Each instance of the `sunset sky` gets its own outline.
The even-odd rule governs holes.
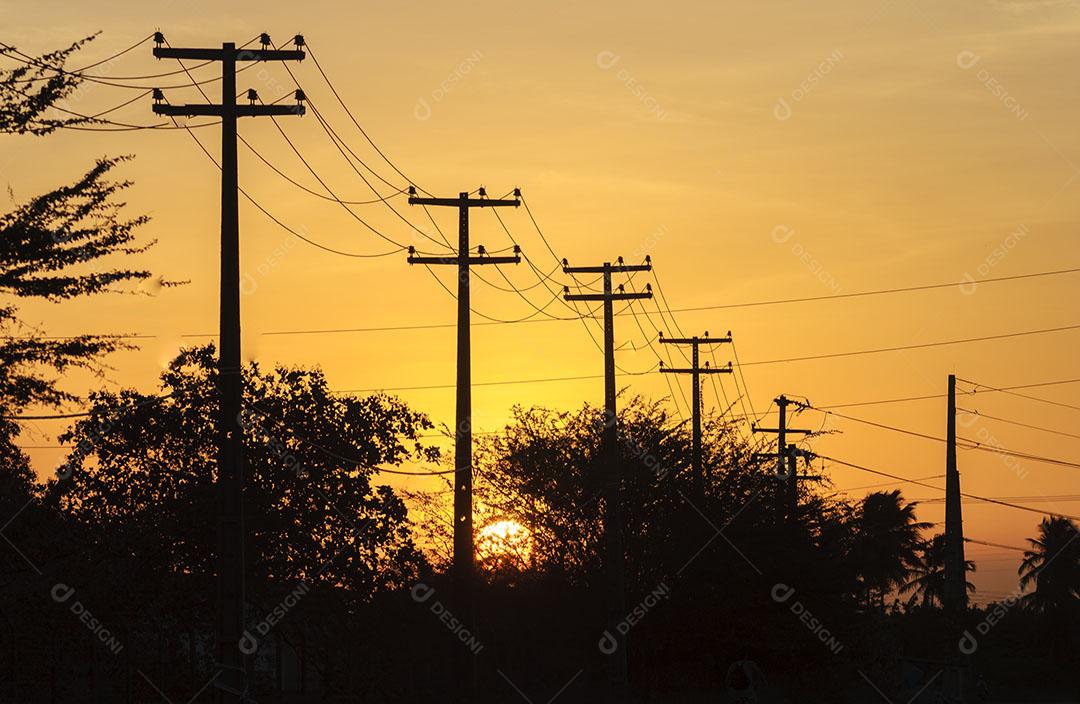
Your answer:
[[[76,4],[43,0],[31,5],[2,2],[6,41],[35,56],[100,30],[104,33],[71,62],[75,68],[113,54],[160,28],[175,47],[243,43],[264,30],[279,45],[299,31],[366,132],[414,184],[446,197],[484,185],[493,198],[519,186],[555,252],[577,265],[651,256],[668,304],[675,310],[1009,276],[1074,267],[1080,168],[1080,4],[1053,0],[957,2],[774,2],[416,3],[150,2]],[[779,359],[1076,326],[1080,273],[963,287],[793,304],[676,312],[686,335],[733,331],[753,406],[760,414],[779,393],[807,399],[820,406],[945,393],[948,373],[994,387],[1073,379],[1079,330],[870,355],[790,362]],[[336,390],[390,389],[438,422],[453,423],[453,388],[401,389],[454,383],[453,328],[288,334],[270,333],[452,324],[456,305],[422,268],[408,266],[403,253],[372,259],[339,257],[298,241],[241,198],[242,271],[248,276],[243,305],[245,355],[262,363],[321,365]],[[144,334],[140,350],[114,355],[111,382],[153,392],[161,367],[184,345],[206,342],[217,326],[219,173],[183,129],[0,137],[0,175],[18,203],[75,178],[101,155],[131,154],[129,212],[153,216],[143,235],[160,241],[141,261],[156,273],[191,284],[150,296],[110,296],[55,305],[26,303],[23,317],[55,336],[88,332]],[[473,327],[473,381],[534,380],[602,374],[602,358],[579,320]],[[240,145],[240,185],[276,217],[321,244],[349,252],[378,253],[394,250],[336,204],[303,192],[273,172]],[[914,479],[944,474],[944,444],[810,411],[797,424],[841,431],[810,443],[820,453]],[[1077,494],[1076,468],[962,450],[960,468],[965,492],[994,498]],[[515,403],[566,408],[602,401],[602,379],[474,387],[474,426],[495,431]],[[277,122],[339,198],[362,201],[373,196],[310,114]],[[1034,455],[1080,461],[1080,438],[962,416],[961,435]],[[311,60],[290,68],[315,107],[359,157],[396,186],[408,185],[375,152],[342,110]],[[1073,434],[1079,411],[999,393],[960,397],[961,408]],[[1040,516],[1004,507],[965,503],[966,536],[1022,548]],[[845,408],[845,414],[926,434],[945,436],[945,399]],[[326,193],[267,118],[242,120],[240,134],[276,167],[315,192]],[[1019,553],[973,544],[981,600],[1013,590]],[[617,317],[618,364],[629,372],[649,370],[657,361],[631,316]],[[546,273],[556,265],[523,208],[499,213],[531,259]],[[514,319],[534,312],[520,297],[476,282],[472,307],[491,317]],[[32,423],[22,435],[42,476],[64,455],[53,446],[64,421]],[[261,65],[237,76],[237,89],[256,88],[267,103],[296,88],[283,66]],[[148,45],[94,70],[99,76],[138,76],[176,70],[176,62],[157,62]],[[357,215],[396,241],[434,250],[382,204],[351,206]],[[88,83],[65,108],[90,115],[134,98],[139,92]],[[473,211],[472,242],[495,250],[511,244],[493,214]],[[504,273],[540,307],[552,298],[525,264]],[[631,393],[668,397],[666,378],[652,374],[620,378]],[[131,124],[158,124],[148,96],[108,116]],[[852,468],[827,469],[840,490],[887,481]],[[1075,406],[1075,384],[1022,392]],[[1076,515],[1080,503],[1012,499],[1019,503]],[[400,196],[389,202],[419,227],[427,217]],[[456,238],[456,211],[432,209],[442,231]],[[214,155],[221,149],[217,127],[193,130]],[[204,101],[195,89],[165,91],[172,103]],[[101,382],[75,375],[65,388],[83,394]],[[920,507],[922,520],[943,521],[942,504]],[[149,86],[187,83],[181,75],[136,82]],[[940,498],[932,489],[908,488],[908,498]],[[388,483],[418,488],[433,480],[393,478]],[[507,288],[492,266],[480,275]],[[200,80],[218,75],[210,65],[195,71]],[[717,361],[731,360],[731,347],[717,347]],[[733,378],[723,378],[729,397],[738,396]],[[557,302],[547,310],[561,316],[572,313]]]

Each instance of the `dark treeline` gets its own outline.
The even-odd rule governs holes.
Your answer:
[[[482,584],[475,634],[455,627],[445,573],[450,516],[445,492],[396,492],[377,482],[377,469],[446,468],[430,445],[430,422],[393,398],[333,396],[318,370],[250,366],[245,370],[247,623],[257,701],[319,701],[426,701],[448,690],[454,648],[472,648],[486,701],[505,701],[514,690],[544,692],[575,678],[566,700],[587,700],[603,678],[604,599],[596,457],[603,415],[589,405],[573,412],[518,408],[506,429],[479,442],[476,487]],[[1076,663],[1077,554],[1067,543],[1076,528],[1063,520],[1046,519],[1022,571],[1034,575],[1047,555],[1061,554],[1036,576],[1029,596],[950,620],[941,610],[942,544],[898,490],[875,492],[856,502],[806,483],[796,523],[779,517],[773,468],[749,460],[752,449],[732,424],[714,415],[704,426],[708,493],[701,505],[693,501],[688,428],[659,404],[628,397],[620,414],[628,578],[626,626],[632,682],[643,701],[704,701],[724,690],[732,662],[752,660],[765,676],[765,690],[806,701],[857,701],[866,694],[860,671],[883,690],[901,695],[922,682],[918,663],[933,663],[928,674],[970,669],[996,694],[1067,697]],[[61,440],[73,449],[46,485],[35,483],[25,458],[13,445],[15,425],[5,439],[2,504],[12,549],[3,552],[5,633],[0,661],[0,691],[11,701],[152,701],[155,687],[174,698],[189,696],[214,675],[213,602],[215,512],[212,409],[216,402],[213,347],[186,350],[162,374],[159,393],[101,392],[90,395],[90,416],[78,420]],[[482,527],[506,521],[528,527],[527,537],[487,536]]]

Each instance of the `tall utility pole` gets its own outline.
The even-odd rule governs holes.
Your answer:
[[[459,242],[456,256],[418,256],[410,246],[408,260],[412,264],[456,266],[458,271],[457,310],[457,360],[456,403],[453,561],[451,572],[455,615],[470,632],[475,633],[473,585],[474,579],[474,563],[472,489],[471,357],[470,322],[470,265],[515,264],[520,263],[520,250],[515,245],[514,256],[488,256],[481,245],[476,256],[470,255],[469,212],[470,208],[516,207],[520,205],[520,190],[514,189],[514,199],[487,199],[483,187],[478,191],[479,198],[471,198],[468,192],[461,192],[458,198],[431,198],[417,197],[415,188],[410,186],[408,204],[413,205],[455,207],[459,209]],[[475,662],[467,648],[460,648],[456,670],[457,682],[457,702],[470,702],[474,699],[475,679]]]
[[[699,501],[704,502],[706,494],[702,457],[701,400],[700,375],[707,374],[732,373],[733,370],[730,361],[726,367],[711,368],[706,361],[703,368],[699,363],[699,346],[703,345],[710,346],[715,344],[730,343],[732,339],[729,332],[727,336],[720,338],[710,338],[707,330],[703,337],[677,338],[666,338],[660,333],[659,342],[665,344],[690,345],[692,349],[691,368],[664,368],[661,361],[660,373],[685,374],[692,374],[692,464],[695,495]]]
[[[945,608],[955,614],[964,610],[967,605],[964,542],[962,522],[960,476],[958,472],[956,450],[956,376],[950,374],[948,378],[946,473],[945,557],[945,581],[943,599]]]
[[[787,427],[787,407],[796,403],[782,394],[773,401],[778,407],[779,419],[777,428],[762,428],[752,425],[753,432],[773,433],[777,435],[777,450],[775,455],[767,455],[776,459],[776,474],[778,482],[784,481],[784,488],[780,493],[786,497],[786,501],[778,502],[778,513],[783,514],[785,510],[789,520],[794,521],[797,513],[797,483],[799,479],[793,463],[789,459],[799,452],[795,446],[787,444],[787,434],[794,434],[808,435],[814,431],[802,429],[795,429]]]
[[[221,118],[222,131],[221,168],[221,229],[220,318],[218,367],[220,398],[217,427],[217,454],[219,505],[218,600],[218,641],[220,676],[215,679],[216,699],[221,702],[241,702],[247,698],[246,661],[239,647],[244,631],[244,556],[243,499],[244,461],[240,415],[242,409],[237,144],[237,118],[247,116],[301,115],[305,112],[303,105],[236,105],[236,65],[237,61],[299,61],[305,58],[303,36],[295,36],[295,50],[271,50],[269,36],[262,34],[262,48],[238,50],[234,43],[224,43],[221,48],[187,49],[163,47],[164,37],[160,32],[155,34],[154,56],[159,58],[201,61],[220,61],[222,68],[222,104],[171,105],[160,103],[153,104],[154,113],[169,116],[215,116]],[[160,101],[164,97],[155,89],[155,98]]]
[[[563,259],[563,272],[568,274],[585,273],[601,273],[603,277],[603,294],[570,294],[568,288],[564,289],[564,299],[568,301],[602,301],[604,310],[604,339],[605,419],[601,451],[603,471],[602,483],[605,505],[604,531],[605,563],[608,584],[607,615],[608,634],[616,640],[616,647],[608,656],[610,701],[620,704],[627,701],[628,683],[626,648],[617,627],[625,615],[625,584],[624,565],[625,553],[622,534],[621,467],[617,422],[613,317],[613,301],[648,299],[652,297],[651,286],[647,286],[647,292],[625,292],[621,284],[615,292],[612,286],[612,274],[651,271],[651,259],[646,256],[646,263],[641,265],[626,265],[620,257],[615,265],[605,261],[601,266],[570,267]]]

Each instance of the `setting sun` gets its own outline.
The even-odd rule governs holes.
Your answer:
[[[533,548],[533,537],[528,528],[515,520],[498,520],[487,524],[480,531],[477,549],[482,561],[492,566],[502,563],[508,563],[517,567],[523,567],[528,564]]]

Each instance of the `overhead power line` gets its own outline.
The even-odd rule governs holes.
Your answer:
[[[963,449],[976,450],[987,452],[1077,469],[1080,469],[1080,463],[1037,455],[988,444],[970,438],[958,437],[962,444],[957,445]],[[891,425],[863,419],[829,410],[823,410],[807,404],[798,404],[805,408],[874,427],[937,442],[947,443],[947,439]]]
[[[851,468],[892,479],[900,480],[937,491],[944,492],[944,488],[909,479],[893,474],[819,454],[818,458]],[[1080,521],[1080,516],[1048,511],[981,496],[961,492],[961,496],[989,503],[1000,505],[1041,515],[1067,518],[1071,520]]]
[[[963,382],[971,385],[975,388],[971,393],[978,393],[980,389],[984,389],[997,392],[1000,392],[1026,399],[1073,410],[1080,410],[1080,406],[1055,401],[1025,394],[1016,393],[1014,389],[1018,387],[996,387],[967,380],[958,379]]]

